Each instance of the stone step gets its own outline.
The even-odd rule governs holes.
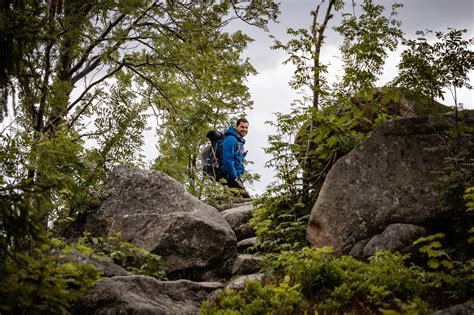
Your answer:
[[[233,264],[232,271],[232,275],[246,275],[258,272],[260,269],[263,261],[263,257],[261,256],[249,254],[242,254],[238,255]]]
[[[255,208],[252,204],[248,204],[226,210],[220,213],[226,221],[227,221],[234,232],[236,236],[238,241],[243,239],[248,238],[255,236],[255,233],[252,227],[250,226],[249,221],[252,217],[255,210]]]
[[[235,290],[242,289],[245,287],[245,282],[248,281],[261,281],[265,278],[265,274],[261,273],[256,273],[258,274],[253,274],[241,276],[234,279],[228,283],[225,287],[227,289],[231,289]]]
[[[257,239],[257,237],[250,237],[252,238],[247,238],[242,240],[237,243],[237,251],[239,252],[243,252],[247,249],[255,245],[256,245]]]

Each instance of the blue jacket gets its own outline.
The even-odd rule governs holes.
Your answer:
[[[233,179],[238,178],[242,176],[245,170],[244,164],[245,154],[244,146],[245,142],[244,138],[231,126],[224,133],[226,137],[221,144],[222,148],[221,163],[221,174],[224,176],[229,175]]]

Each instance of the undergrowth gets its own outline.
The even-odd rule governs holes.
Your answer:
[[[223,290],[213,303],[208,302],[203,305],[202,314],[324,314],[345,313],[368,314],[429,314],[434,311],[465,300],[473,295],[473,261],[463,262],[450,261],[455,268],[424,268],[408,263],[408,255],[379,251],[366,262],[359,261],[349,256],[335,257],[330,246],[314,250],[307,248],[297,251],[288,251],[277,254],[268,255],[264,269],[269,277],[264,282],[248,281],[243,290]]]

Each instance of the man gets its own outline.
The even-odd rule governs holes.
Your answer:
[[[245,189],[242,183],[241,178],[245,171],[244,161],[246,154],[244,147],[245,142],[244,138],[248,132],[249,122],[244,117],[237,120],[235,127],[231,126],[224,132],[225,138],[221,144],[222,148],[221,165],[221,178],[225,178],[227,182],[226,185],[230,188],[236,188],[239,190],[239,194],[244,198],[250,198],[249,194]]]

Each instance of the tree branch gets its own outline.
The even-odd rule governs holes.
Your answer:
[[[175,106],[175,105],[167,95],[162,90],[162,89],[147,77],[131,66],[127,64],[125,66],[130,70],[143,79],[147,82],[154,88],[158,91],[158,92],[174,109],[179,108]]]
[[[121,14],[116,20],[107,27],[98,39],[97,39],[87,48],[86,52],[79,62],[71,69],[70,74],[71,74],[77,71],[83,66],[87,59],[90,53],[113,29],[117,24],[125,18],[126,14]],[[97,55],[87,62],[88,66],[82,71],[77,74],[72,78],[72,82],[74,83],[81,79],[96,68],[100,63],[100,55]],[[134,27],[138,25],[140,21],[153,7],[157,6],[159,1],[154,1],[149,7],[144,10],[142,14],[133,21],[125,31],[125,36],[127,36]],[[122,44],[120,41],[116,41],[116,43],[107,51],[101,55],[109,55],[118,50]]]
[[[70,74],[72,77],[72,74],[79,70],[87,60],[89,56],[89,55],[92,51],[101,41],[103,39],[112,31],[114,27],[120,23],[126,16],[126,14],[122,14],[119,16],[111,23],[109,25],[95,41],[89,45],[81,59],[70,69]],[[93,59],[98,56],[96,56],[91,59]]]
[[[71,103],[59,117],[57,117],[52,121],[47,124],[43,130],[43,132],[45,132],[49,130],[54,125],[59,121],[60,117],[63,117],[67,115],[72,108],[78,103],[83,100],[83,98],[88,92],[91,88],[111,77],[123,67],[126,61],[122,61],[116,68],[101,78],[97,80],[88,86],[75,101]]]

